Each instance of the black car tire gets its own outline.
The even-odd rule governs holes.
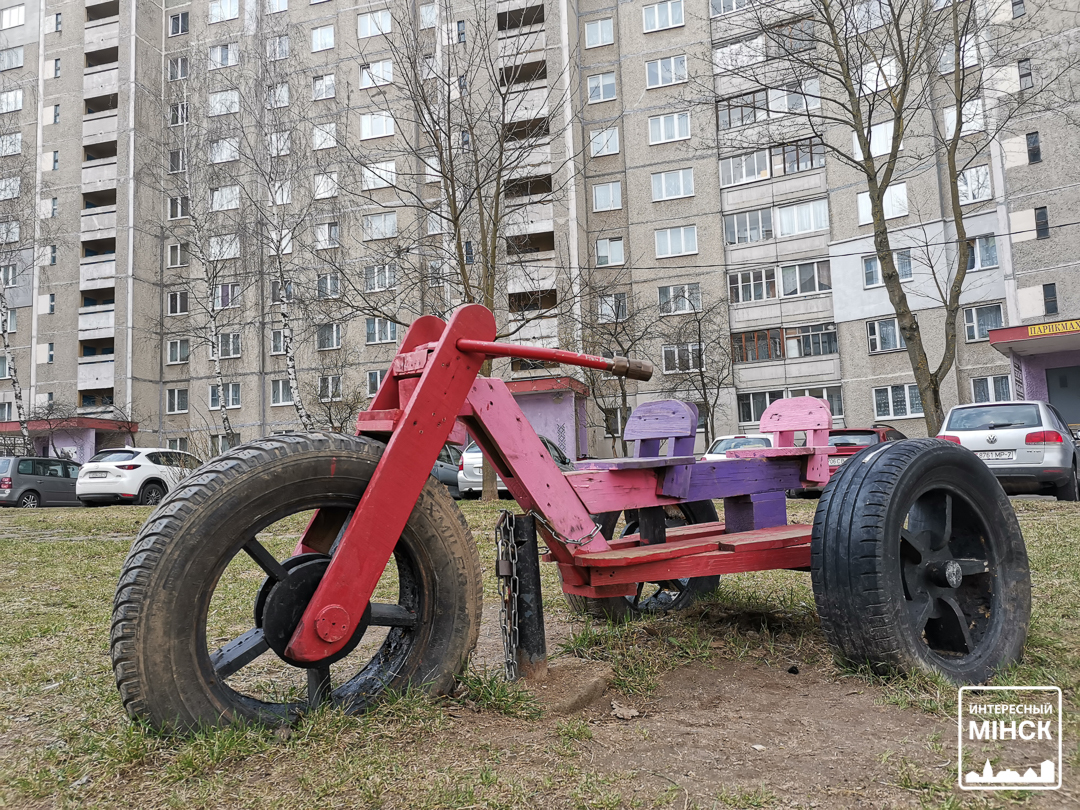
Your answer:
[[[1064,484],[1056,487],[1056,498],[1060,501],[1078,501],[1078,484],[1076,464],[1074,460],[1068,481]]]
[[[41,499],[39,494],[36,491],[28,490],[23,492],[23,493],[18,500],[18,506],[21,508],[37,508],[41,506]]]

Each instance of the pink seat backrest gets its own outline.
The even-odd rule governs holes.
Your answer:
[[[661,440],[668,439],[667,455],[672,456],[692,455],[697,433],[698,411],[696,405],[676,400],[662,400],[643,403],[633,410],[624,427],[624,439],[636,441],[635,458],[658,457]]]
[[[777,447],[794,447],[794,434],[801,431],[807,433],[807,446],[814,447],[827,446],[828,432],[832,425],[832,416],[830,408],[826,401],[818,398],[805,396],[777,400],[770,405],[762,415],[760,422],[760,432],[773,434],[773,445]]]

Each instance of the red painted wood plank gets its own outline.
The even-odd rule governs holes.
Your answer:
[[[723,522],[706,523],[667,528],[666,533],[667,542],[720,534],[725,534],[725,526]],[[618,542],[623,547],[630,545],[636,546],[640,544],[639,535],[635,533],[610,542],[613,549]]]
[[[724,536],[722,523],[709,523],[680,528],[698,530],[687,536],[672,535],[677,529],[669,530],[668,541],[662,544],[638,546],[599,553],[576,555],[575,564],[588,567],[618,567],[675,558],[715,550],[757,550],[809,543],[811,527],[803,525],[770,527]]]
[[[729,551],[752,551],[798,545],[810,542],[811,527],[807,525],[799,525],[764,529],[729,535],[721,540],[719,549]]]
[[[717,533],[712,537],[696,537],[665,542],[660,544],[639,546],[601,552],[575,555],[574,561],[576,565],[594,567],[614,567],[638,564],[647,561],[657,561],[709,551],[718,550],[721,534]]]
[[[810,566],[810,544],[755,551],[717,551],[691,555],[673,559],[630,566],[605,568],[589,568],[590,582],[594,587],[620,583],[660,581],[670,579],[777,569],[806,568]]]

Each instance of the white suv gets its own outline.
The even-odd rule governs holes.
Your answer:
[[[168,491],[202,464],[198,458],[185,452],[160,448],[143,448],[125,447],[105,450],[98,453],[82,466],[76,484],[76,495],[79,501],[88,506],[106,503],[131,503],[143,505],[157,505]]]

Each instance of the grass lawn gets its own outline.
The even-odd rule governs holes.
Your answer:
[[[501,684],[493,674],[471,673],[468,701],[438,701],[415,695],[396,696],[360,719],[323,709],[291,729],[232,728],[182,738],[157,736],[131,724],[123,714],[108,655],[108,632],[113,592],[122,560],[150,508],[0,510],[0,807],[367,807],[791,807],[763,786],[743,785],[697,797],[645,776],[652,765],[589,747],[593,731],[582,719],[543,718],[529,695]],[[856,683],[877,701],[946,719],[955,713],[956,688],[926,677],[885,678],[837,669],[818,629],[808,573],[769,572],[724,577],[718,592],[684,614],[611,628],[582,622],[565,611],[553,566],[545,566],[545,604],[549,624],[574,622],[561,651],[612,663],[616,688],[627,700],[647,701],[664,679],[695,668],[761,665],[794,658],[820,670],[841,691]],[[1080,505],[1040,500],[1015,500],[1031,560],[1034,608],[1025,661],[996,680],[996,684],[1059,685],[1067,696],[1065,786],[1080,773],[1078,694],[1080,663]],[[950,778],[921,774],[901,757],[894,768],[895,806],[965,807],[1004,806],[1019,802],[1042,808],[1045,796],[959,794],[949,788]],[[485,572],[485,601],[495,601],[492,527],[503,502],[461,504],[479,545]],[[809,520],[815,502],[792,502],[793,520]]]

